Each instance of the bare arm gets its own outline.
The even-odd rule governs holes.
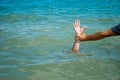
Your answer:
[[[84,34],[80,35],[79,38],[80,41],[89,41],[98,40],[108,37],[112,36],[116,36],[116,34],[110,29],[108,29],[108,30],[100,32],[95,33],[87,36]]]
[[[80,20],[75,20],[74,25],[73,25],[76,35],[77,36],[81,35],[83,32],[85,28],[86,27],[80,28]],[[75,38],[72,49],[74,52],[79,52],[80,42],[79,38],[76,38],[75,36]]]
[[[75,40],[74,39],[74,43],[72,49],[74,52],[79,52],[80,42]]]
[[[72,49],[74,53],[75,51],[75,53],[79,52],[80,45],[80,41],[78,37],[77,39],[75,35],[75,38]],[[78,36],[77,33],[76,35]]]
[[[75,21],[73,25],[76,35],[80,35],[80,21],[79,20],[75,20]],[[74,43],[73,44],[72,51],[77,52],[79,52],[79,48],[80,44],[79,42],[80,42],[78,38],[75,37]]]

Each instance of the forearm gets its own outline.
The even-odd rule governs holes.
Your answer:
[[[75,39],[74,43],[73,44],[72,50],[75,52],[78,52],[79,50],[80,45],[80,41]]]
[[[80,43],[75,41],[74,42],[72,49],[74,51],[78,51],[79,49],[79,47]]]
[[[110,28],[109,30],[101,32],[98,32],[91,35],[86,36],[83,40],[79,39],[82,41],[89,41],[98,40],[108,37],[112,36],[116,36],[116,35]]]
[[[105,36],[101,35],[101,32],[96,33],[91,35],[86,36],[86,39],[83,41],[88,41],[99,40],[104,38],[108,36]]]

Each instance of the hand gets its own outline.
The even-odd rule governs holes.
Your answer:
[[[83,32],[86,28],[86,26],[81,28],[80,25],[80,20],[75,20],[74,24],[73,25],[74,29],[76,33],[76,35],[81,36],[79,35],[83,34]]]
[[[80,30],[81,32],[80,27],[80,20],[75,20],[73,24],[74,29],[76,33],[76,35],[80,35],[81,34]]]
[[[87,37],[83,32],[81,35],[76,35],[75,37],[75,41],[78,41],[76,42],[81,41],[86,41]]]
[[[78,40],[78,38],[81,42],[82,41],[86,38],[86,35],[82,32],[88,27],[85,26],[81,28],[80,25],[80,20],[75,20],[74,24],[73,24],[75,32],[76,32],[76,38],[74,39]]]

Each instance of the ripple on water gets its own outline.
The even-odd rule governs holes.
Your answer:
[[[80,43],[80,51],[81,55],[77,55],[72,53],[71,49],[74,39],[74,31],[72,28],[73,20],[77,18],[81,20],[81,24],[84,24],[88,26],[88,28],[85,33],[88,34],[92,34],[92,33],[105,30],[118,23],[119,23],[120,19],[119,12],[120,14],[119,5],[119,0],[104,0],[104,2],[99,0],[61,0],[39,0],[35,1],[29,0],[1,0],[0,5],[0,80],[57,80],[120,80],[120,45],[120,41],[119,37],[115,37],[102,40],[101,41]]]

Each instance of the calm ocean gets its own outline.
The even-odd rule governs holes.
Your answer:
[[[74,37],[73,22],[76,18],[81,20],[81,25],[85,25],[89,28],[85,32],[86,34],[90,34],[110,28],[120,23],[120,0],[0,0],[0,80],[120,80],[120,37],[112,37],[101,40],[100,41],[82,42],[80,48],[80,54],[82,55],[77,55],[72,52],[71,49],[74,41]]]

